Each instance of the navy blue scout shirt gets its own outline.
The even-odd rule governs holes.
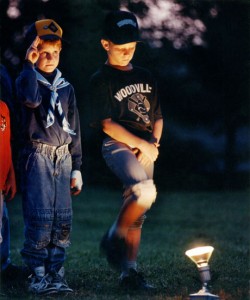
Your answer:
[[[149,140],[156,120],[162,118],[161,108],[157,94],[157,88],[156,83],[149,71],[143,68],[135,66],[129,71],[124,71],[111,67],[107,65],[103,65],[92,77],[90,83],[90,89],[92,106],[92,115],[93,121],[90,126],[96,127],[100,126],[100,121],[106,119],[110,118],[124,127],[132,133],[146,140]]]
[[[55,121],[53,125],[47,128],[46,129],[48,111],[51,95],[51,91],[37,80],[36,74],[32,63],[25,61],[22,71],[16,81],[17,95],[22,104],[22,126],[24,142],[26,144],[30,142],[38,142],[58,147],[69,143],[69,150],[72,156],[72,170],[80,170],[80,168],[82,161],[81,138],[79,116],[73,86],[70,84],[63,88],[57,90],[58,96],[62,105],[62,108],[71,129],[75,131],[76,135],[71,135],[63,130],[57,110],[55,112]],[[50,76],[44,74],[46,73],[41,73],[51,84],[55,76],[56,72],[53,72]]]

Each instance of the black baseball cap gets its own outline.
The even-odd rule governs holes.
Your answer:
[[[43,19],[35,22],[29,27],[25,36],[26,41],[30,43],[38,36],[42,39],[45,40],[55,40],[62,39],[62,35],[63,33],[62,29],[59,25],[58,23],[51,19]]]
[[[107,14],[104,22],[103,33],[103,38],[109,40],[115,44],[119,45],[137,41],[140,41],[139,34],[139,30],[137,20],[135,16],[130,12],[117,10],[119,11],[113,11]]]

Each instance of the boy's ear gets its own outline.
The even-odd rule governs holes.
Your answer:
[[[104,39],[101,39],[101,43],[103,48],[105,49],[103,50],[109,51],[109,41]]]

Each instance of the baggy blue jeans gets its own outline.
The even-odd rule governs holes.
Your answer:
[[[21,181],[23,200],[23,212],[25,228],[25,237],[24,246],[21,252],[24,261],[32,271],[39,266],[45,266],[46,272],[59,271],[65,260],[65,248],[69,246],[70,242],[70,235],[72,223],[72,203],[70,191],[70,176],[72,168],[72,160],[71,155],[68,150],[68,145],[57,147],[39,143],[33,143],[24,148],[22,155],[22,176]]]

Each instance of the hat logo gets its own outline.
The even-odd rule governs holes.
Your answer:
[[[49,29],[53,32],[55,33],[58,29],[56,25],[52,22],[53,23],[48,24],[50,25],[46,25],[42,28],[46,29]]]
[[[121,27],[125,25],[131,25],[135,27],[137,27],[136,21],[135,23],[133,20],[129,19],[125,19],[123,20],[122,20],[117,23],[118,27]]]

